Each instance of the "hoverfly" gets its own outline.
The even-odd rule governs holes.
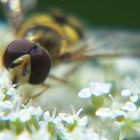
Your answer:
[[[49,74],[51,67],[55,66],[62,62],[70,62],[101,58],[121,56],[140,56],[140,33],[133,33],[129,34],[127,31],[121,34],[116,32],[116,33],[106,30],[97,32],[93,30],[93,33],[86,33],[78,20],[71,16],[66,16],[62,11],[57,10],[48,14],[47,13],[41,14],[35,14],[28,18],[28,20],[23,21],[23,9],[22,4],[20,0],[11,0],[7,1],[1,0],[2,3],[6,10],[10,22],[14,30],[14,33],[17,39],[10,43],[7,47],[4,53],[3,59],[4,65],[9,71],[12,84],[29,83],[34,84],[38,84],[43,83]],[[121,40],[121,38],[125,38],[125,35],[127,35],[127,40]],[[106,43],[103,42],[105,36],[106,38]],[[112,37],[114,42],[116,43],[112,43]],[[108,44],[114,44],[111,46]],[[113,39],[116,37],[116,40]],[[129,40],[129,42],[125,41]]]

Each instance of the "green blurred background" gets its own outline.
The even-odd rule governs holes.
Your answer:
[[[69,12],[78,16],[86,22],[87,22],[91,25],[98,26],[106,26],[128,28],[140,28],[140,1],[138,0],[39,0],[39,2],[37,6],[39,9],[40,10],[46,9],[53,6],[59,7]],[[0,10],[0,17],[3,18],[2,12]]]

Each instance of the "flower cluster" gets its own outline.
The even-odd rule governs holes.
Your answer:
[[[55,111],[54,111],[51,116],[49,111],[43,112],[44,111],[40,107],[36,107],[32,106],[30,102],[26,104],[23,104],[23,100],[22,97],[17,91],[14,87],[6,87],[2,81],[0,84],[0,140],[53,140],[86,140],[84,139],[91,140],[93,139],[98,140],[108,140],[104,134],[96,132],[93,128],[88,126],[89,124],[88,119],[86,116],[80,117],[80,116],[82,109],[81,109],[76,113],[73,108],[73,112],[72,114],[64,113],[58,113],[57,116]]]
[[[86,88],[82,89],[79,93],[79,97],[84,98],[89,98],[93,95],[98,96],[105,95],[109,93],[111,89],[111,85],[112,87],[111,83],[97,82],[96,80],[95,82],[91,82],[88,88]]]
[[[107,130],[108,128],[108,132],[109,134],[112,130],[112,134],[120,139],[122,139],[128,137],[134,137],[138,135],[139,133],[140,123],[139,125],[140,119],[139,99],[140,89],[139,80],[134,81],[131,79],[130,81],[130,78],[126,78],[123,82],[123,86],[121,91],[119,92],[121,93],[113,93],[111,90],[111,83],[99,82],[93,82],[96,84],[91,83],[89,87],[84,89],[79,92],[79,97],[86,99],[89,98],[93,101],[92,102],[93,110],[92,111],[94,115],[98,117],[98,121],[99,119],[103,124],[103,121]],[[98,105],[95,111],[95,105]],[[96,97],[96,101],[92,99]],[[102,101],[106,100],[105,101],[105,102]],[[131,129],[131,134],[130,132]]]
[[[85,88],[80,91],[78,95],[79,95],[80,98],[88,99],[90,98],[93,104],[95,110],[96,110],[101,107],[104,103],[104,97],[107,96],[108,96],[108,95],[111,91],[112,84],[110,83],[101,82],[93,81],[95,82],[91,82],[89,86],[90,87]]]

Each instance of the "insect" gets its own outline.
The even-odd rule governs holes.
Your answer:
[[[14,33],[17,39],[10,43],[5,50],[3,59],[4,65],[9,71],[12,84],[29,83],[34,84],[38,84],[43,83],[49,74],[51,67],[55,66],[62,62],[70,62],[101,58],[121,56],[140,56],[140,34],[134,33],[133,32],[129,35],[126,31],[124,34],[114,34],[114,32],[103,31],[99,31],[92,34],[85,33],[79,21],[71,16],[66,16],[62,11],[57,10],[49,14],[46,13],[42,14],[35,14],[30,17],[25,21],[21,18],[23,17],[22,4],[20,0],[8,0],[10,1],[2,2],[4,7],[8,8],[10,4],[12,5],[7,13],[10,22],[14,30]],[[126,40],[122,41],[121,38],[127,34],[127,40],[131,39],[133,40],[126,43]],[[103,43],[104,37],[107,37],[106,43]],[[115,45],[109,45],[112,41],[112,37]],[[96,38],[92,38],[93,35],[96,35]],[[91,37],[89,41],[89,39],[87,36]],[[116,40],[114,40],[115,36]],[[120,35],[120,37],[117,36]],[[120,40],[117,40],[119,38]]]

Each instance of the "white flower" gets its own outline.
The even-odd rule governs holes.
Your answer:
[[[9,88],[10,87],[10,83],[9,74],[7,70],[5,68],[4,71],[3,69],[1,73],[0,71],[0,85],[5,88]]]
[[[18,117],[19,119],[19,115],[18,112],[11,112],[11,113],[7,115],[7,119],[11,121],[15,121]]]
[[[124,85],[125,83],[124,88],[121,92],[121,95],[124,97],[129,97],[131,102],[137,102],[139,98],[140,94],[140,79],[136,80],[132,80],[131,78],[126,78],[124,81]]]
[[[80,94],[78,94],[80,98],[86,98],[84,99],[89,98],[93,95],[98,96],[109,94],[108,93],[110,92],[112,85],[111,83],[97,82],[91,82],[90,86],[87,88],[82,89],[79,93]]]
[[[120,109],[115,109],[117,110],[113,110],[113,113],[112,118],[116,118],[120,116],[124,116],[125,118],[126,114],[125,111]]]
[[[1,131],[0,134],[0,140],[16,140],[16,137],[12,132],[8,131]]]
[[[121,91],[121,94],[124,98],[126,96],[130,96],[131,95],[131,91],[129,89],[125,89]]]
[[[138,101],[139,97],[139,95],[134,95],[130,96],[130,101],[133,102],[133,103]]]
[[[12,87],[8,88],[8,89],[6,93],[6,95],[13,96],[17,94],[17,92],[15,88]]]
[[[74,124],[75,122],[75,120],[78,126],[86,127],[88,123],[88,119],[87,116],[85,116],[81,118],[79,116],[82,110],[81,108],[76,114],[74,111],[74,114],[71,114],[59,113],[56,119],[60,122],[64,123],[62,122],[64,122],[68,124]]]
[[[1,102],[0,103],[0,109],[5,110],[9,110],[13,109],[14,106],[12,102],[10,101],[6,101],[8,100]]]
[[[63,122],[65,122],[69,124],[73,124],[75,120],[75,116],[68,114],[63,113],[59,113],[58,116],[59,119]]]
[[[88,122],[88,117],[86,116],[82,117],[78,122],[79,126],[83,126],[83,127],[87,126]]]
[[[32,140],[31,136],[32,135],[27,132],[25,130],[24,132],[20,134],[17,138],[17,140]]]
[[[31,116],[31,114],[27,111],[29,110],[23,109],[13,112],[9,113],[7,117],[9,120],[14,121],[17,119],[18,119],[22,122],[26,122],[26,121],[30,120]]]
[[[18,110],[14,112],[9,113],[8,117],[7,115],[8,119],[10,119],[12,121],[16,120],[17,119],[18,119],[22,122],[26,122],[31,119],[31,116],[37,115],[35,116],[40,117],[42,113],[42,111],[40,107],[35,108],[31,106],[31,107]]]
[[[86,98],[84,99],[89,98],[91,97],[91,92],[89,88],[85,88],[81,90],[78,95],[79,95],[80,98]]]
[[[51,116],[50,117],[50,113],[51,112],[48,111],[44,112],[43,116],[43,120],[47,121],[50,120]]]
[[[68,133],[68,139],[71,140],[73,139],[78,140],[87,140],[85,139],[89,140],[94,139],[96,138],[92,137],[93,138],[89,137],[91,138],[87,137],[87,133],[86,135],[87,132],[82,129],[84,128],[78,127],[77,128],[76,127],[72,133]]]
[[[36,108],[32,106],[31,105],[28,109],[27,107],[27,111],[32,115],[41,116],[43,112],[44,111],[40,108],[42,107],[38,107]]]
[[[122,108],[127,111],[130,112],[136,112],[137,108],[135,104],[131,102],[127,101],[129,102],[126,102],[124,106]]]
[[[107,118],[112,116],[113,115],[113,111],[109,108],[101,108],[96,111],[96,115],[102,118]]]
[[[129,97],[131,102],[137,102],[139,98],[140,92],[134,92],[130,90],[132,89],[125,89],[121,91],[122,98],[123,97]]]
[[[50,136],[49,132],[46,131],[46,129],[41,129],[36,133],[32,134],[31,139],[32,140],[50,140]],[[22,139],[25,140],[27,139]]]
[[[68,140],[110,140],[108,139],[104,136],[101,135],[103,134],[99,134],[93,131],[93,129],[84,129],[81,127],[77,127],[77,129],[76,127],[72,133],[69,133],[67,134]]]
[[[99,118],[111,119],[111,120],[116,118],[120,116],[125,117],[123,118],[127,118],[131,116],[132,112],[135,113],[137,110],[137,108],[135,104],[131,102],[127,101],[126,103],[118,105],[119,106],[112,106],[109,108],[107,108],[103,107],[98,109],[95,114],[97,114],[95,115],[101,117]]]
[[[90,86],[90,89],[91,91],[94,95],[99,96],[104,94],[108,94],[110,92],[112,84],[111,86],[111,83],[97,82],[92,82]]]
[[[18,115],[21,122],[25,122],[29,120],[30,120],[31,116],[29,112],[25,109],[23,109],[19,111]]]

